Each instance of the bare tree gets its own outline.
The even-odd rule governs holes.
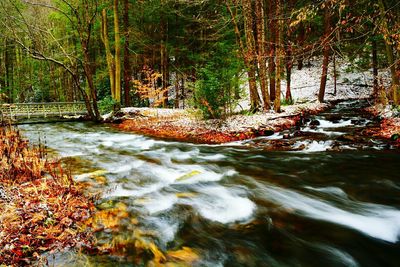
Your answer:
[[[92,120],[97,121],[101,119],[97,104],[97,93],[94,83],[94,73],[93,68],[94,62],[90,56],[91,40],[93,27],[98,11],[98,0],[61,0],[57,2],[32,2],[24,0],[19,3],[12,0],[2,1],[1,6],[3,13],[3,21],[1,22],[11,34],[13,39],[27,52],[35,59],[47,61],[57,65],[63,68],[70,74],[75,85],[85,102],[88,113]],[[70,39],[78,41],[79,45],[73,45],[60,39],[65,39],[65,36],[56,36],[52,31],[50,24],[45,26],[43,24],[44,19],[40,20],[34,17],[35,13],[30,12],[34,8],[49,11],[44,15],[49,15],[50,12],[56,12],[61,15],[63,22],[68,23],[72,29],[75,29],[74,34]],[[10,15],[10,8],[14,11]],[[76,68],[77,64],[82,68]]]

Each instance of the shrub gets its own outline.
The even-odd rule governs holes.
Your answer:
[[[198,78],[195,85],[194,96],[194,103],[202,112],[204,118],[219,118],[225,116],[238,99],[234,97],[240,93],[235,92],[239,90],[239,79],[237,79],[238,73],[241,68],[240,62],[234,53],[232,47],[223,43],[219,43],[213,53],[207,57],[207,62],[197,70]]]
[[[98,106],[101,113],[104,114],[108,113],[112,111],[114,111],[114,109],[117,104],[117,102],[110,96],[106,96],[106,97],[99,101],[98,102]]]

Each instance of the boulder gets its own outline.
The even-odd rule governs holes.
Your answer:
[[[364,119],[352,119],[351,122],[353,125],[360,125],[364,124],[366,120]]]
[[[326,116],[325,114],[325,119],[329,121],[334,123],[338,123],[341,119],[342,121],[342,115],[340,114],[327,114]]]
[[[353,142],[355,142],[359,141],[359,137],[358,139],[355,135],[347,134],[343,134],[345,135],[342,135],[336,138],[337,141]]]
[[[260,133],[260,135],[265,136],[270,136],[274,134],[275,133],[274,130],[270,129],[263,129],[259,131]]]
[[[315,119],[316,120],[312,120],[309,124],[311,126],[319,126],[320,125],[320,121]]]
[[[396,133],[397,134],[393,134],[391,137],[392,142],[393,141],[397,141],[399,139],[400,135],[400,134]]]

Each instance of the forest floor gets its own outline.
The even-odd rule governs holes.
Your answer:
[[[198,115],[187,110],[169,109],[137,108],[126,108],[114,115],[114,121],[119,121],[116,127],[125,131],[130,131],[155,137],[197,143],[214,144],[223,143],[254,138],[258,136],[267,136],[292,127],[304,116],[312,114],[316,114],[328,108],[329,104],[312,103],[287,106],[282,108],[283,113],[262,113],[251,115],[233,115],[223,119],[216,119],[204,120]]]
[[[29,145],[27,141],[22,138],[17,130],[7,127],[0,126],[0,254],[0,265],[15,266],[30,265],[36,262],[38,266],[46,265],[46,259],[42,253],[51,254],[58,251],[72,248],[90,246],[93,242],[92,236],[84,222],[89,218],[94,211],[94,205],[92,200],[83,194],[83,189],[73,181],[71,176],[64,172],[59,162],[48,159],[43,146],[35,147]]]
[[[366,111],[370,113],[374,116],[378,117],[381,119],[380,123],[379,128],[376,129],[372,128],[368,133],[373,136],[382,138],[393,141],[396,146],[400,148],[400,109],[396,110],[390,107],[389,105],[385,106],[381,104],[376,104],[366,109]]]
[[[282,113],[266,112],[261,112],[254,114],[243,114],[243,110],[249,109],[249,102],[245,97],[238,105],[242,110],[236,110],[238,114],[222,119],[203,120],[198,112],[187,110],[175,109],[139,108],[124,108],[107,120],[117,122],[116,127],[122,130],[134,132],[151,136],[182,141],[212,144],[229,142],[253,138],[259,136],[271,135],[275,132],[285,130],[297,125],[302,116],[317,114],[332,106],[335,102],[353,99],[363,99],[370,98],[372,93],[371,72],[361,72],[349,71],[350,65],[343,61],[338,67],[336,94],[334,94],[334,82],[332,77],[328,78],[325,98],[327,103],[318,103],[317,98],[319,88],[320,68],[318,62],[312,62],[301,70],[294,70],[292,77],[292,94],[295,105],[282,106]],[[381,125],[381,129],[377,129],[370,134],[386,138],[391,138],[393,134],[399,133],[400,119],[394,117],[387,114]],[[370,110],[366,111],[378,116],[384,109],[375,107],[375,111]],[[381,81],[387,84],[387,72],[381,72]],[[282,88],[287,87],[283,81]]]

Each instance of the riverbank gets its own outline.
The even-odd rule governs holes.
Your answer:
[[[125,108],[108,119],[116,124],[114,124],[117,129],[165,139],[196,143],[209,144],[218,144],[236,141],[251,139],[261,136],[267,136],[290,129],[300,129],[307,117],[311,117],[325,111],[339,102],[339,100],[328,103],[307,103],[288,106],[283,106],[283,113],[262,113],[247,115],[240,114],[231,116],[224,119],[203,120],[192,111],[172,109],[138,108]],[[360,134],[367,137],[374,137],[387,140],[396,147],[400,147],[400,124],[399,111],[386,107],[386,108],[376,105],[365,109],[364,113],[369,117],[377,118],[380,123],[369,126]],[[288,131],[288,137],[291,136]]]
[[[121,130],[133,132],[155,137],[196,143],[217,144],[254,138],[260,136],[265,136],[288,129],[299,124],[302,116],[313,115],[320,113],[330,107],[335,103],[348,100],[367,99],[371,97],[373,81],[369,71],[361,72],[353,72],[350,64],[345,61],[338,62],[338,77],[336,87],[333,79],[328,79],[327,83],[325,99],[328,104],[318,103],[317,99],[320,82],[320,60],[316,59],[310,62],[300,70],[296,69],[292,72],[291,92],[295,105],[282,106],[283,113],[262,113],[243,115],[244,111],[250,108],[247,95],[242,97],[236,110],[238,114],[219,120],[202,120],[195,112],[172,109],[124,108],[110,120],[118,123],[117,128]],[[387,73],[383,69],[380,73],[383,83],[387,83]],[[286,88],[286,83],[282,80],[282,88]],[[328,73],[333,73],[334,69],[330,69]]]
[[[45,264],[46,260],[44,253],[50,254],[59,251],[90,246],[93,242],[91,234],[84,225],[86,221],[94,211],[94,203],[83,194],[83,189],[73,182],[72,177],[65,172],[59,162],[49,159],[43,146],[34,147],[21,137],[19,131],[8,127],[0,127],[0,244],[0,263],[13,266],[29,265],[34,263]]]
[[[383,138],[392,142],[395,146],[400,148],[400,110],[392,107],[388,105],[376,104],[366,109],[366,111],[376,117],[380,117],[380,124],[378,129],[372,129],[368,132],[373,136]]]
[[[282,107],[282,113],[261,113],[249,115],[244,115],[240,114],[231,116],[225,119],[220,119],[204,120],[194,113],[187,110],[144,108],[125,108],[113,116],[111,121],[120,122],[114,126],[124,131],[129,131],[155,137],[188,142],[210,144],[216,144],[242,140],[254,138],[260,136],[268,136],[280,131],[286,130],[299,124],[301,119],[309,115],[318,113],[329,108],[330,104],[322,103],[308,103]]]

